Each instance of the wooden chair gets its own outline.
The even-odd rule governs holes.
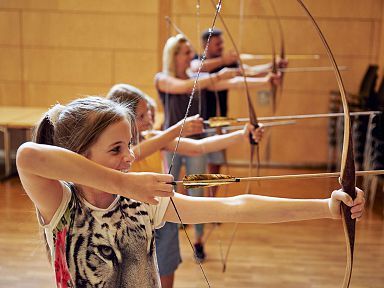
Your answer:
[[[378,65],[369,65],[359,87],[359,91],[357,94],[347,93],[350,111],[360,111],[374,109],[373,104],[376,96],[375,89],[377,79]],[[332,118],[329,122],[328,134],[329,144],[328,169],[330,171],[340,167],[336,167],[336,163],[340,163],[339,158],[343,132],[343,118]],[[364,162],[364,153],[368,124],[370,120],[369,116],[360,116],[353,119],[352,128],[352,132],[354,136],[355,158],[358,170],[362,167]],[[342,112],[342,105],[339,91],[330,91],[330,98],[329,109],[330,113]]]

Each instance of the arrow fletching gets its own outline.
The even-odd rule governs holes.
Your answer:
[[[240,180],[239,179],[229,175],[219,174],[195,174],[191,175],[188,175],[184,177],[182,183],[185,188],[190,189],[201,188],[206,187],[210,187],[229,184],[236,182],[240,182]]]
[[[208,123],[209,126],[213,128],[219,127],[223,127],[233,125],[231,124],[240,122],[236,119],[234,118],[224,117],[220,117],[221,116],[217,117],[213,117],[209,118]]]

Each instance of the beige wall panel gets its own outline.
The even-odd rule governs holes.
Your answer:
[[[181,1],[175,0],[177,1],[172,1],[172,11],[174,16],[179,14],[186,15],[198,15],[196,14],[199,10],[201,16],[207,16],[212,15],[212,20],[214,15],[215,11],[212,4],[211,5],[211,0],[208,0],[200,1],[200,9],[198,10],[196,6],[197,2],[195,1]],[[223,6],[227,7],[227,3],[226,4],[225,2]],[[218,3],[216,0],[213,2]]]
[[[26,106],[37,106],[48,107],[57,103],[58,102],[64,104],[74,99],[81,98],[89,95],[102,96],[106,95],[107,92],[111,85],[96,85],[92,86],[70,85],[64,85],[44,84],[32,83],[26,85]]]
[[[370,21],[348,21],[322,20],[319,24],[334,54],[360,55],[367,56],[372,53],[372,42],[374,34],[372,30],[376,22]],[[241,52],[252,53],[268,53],[272,50],[271,45],[271,38],[267,23],[269,21],[273,37],[278,52],[280,45],[280,37],[276,25],[273,20],[268,20],[259,18],[251,19],[247,19],[241,23],[242,31],[239,40],[239,21],[236,19],[229,18],[226,22],[229,27],[231,33],[236,42],[237,46],[242,47]],[[319,38],[309,21],[299,19],[282,21],[287,53],[314,54],[324,54],[325,51]],[[183,17],[175,17],[179,26],[195,44],[196,40],[196,27],[190,24],[195,23],[193,17],[189,16]],[[208,27],[209,23],[205,18],[201,22],[201,29]],[[225,34],[224,37],[228,48],[230,43]],[[218,22],[217,28],[222,28]]]
[[[74,0],[20,0],[17,1],[13,0],[2,0],[0,3],[0,8],[20,8],[26,10],[34,9],[45,10],[55,10],[64,11],[68,10],[73,11],[82,11],[113,12],[144,13],[156,13],[158,8],[159,0],[147,0],[143,1],[129,0],[80,0],[82,1]]]
[[[91,83],[98,84],[102,83],[106,84],[111,83],[111,53],[99,51],[63,50],[39,49],[25,49],[25,63],[24,78],[26,81],[39,82],[50,82],[48,81],[67,83]]]
[[[266,132],[265,137],[260,145],[260,157],[262,161],[266,161],[267,146],[270,145],[270,161],[281,163],[322,163],[326,162],[328,155],[328,132],[327,123],[320,126],[314,126],[308,127],[305,125],[298,123],[299,124],[287,126],[270,128],[271,130]],[[249,143],[243,143],[234,147],[232,147],[227,150],[228,161],[248,163],[249,159]]]
[[[363,58],[353,57],[339,57],[338,59],[339,65],[343,65],[347,66],[348,70],[343,72],[342,73],[343,80],[346,90],[350,93],[356,94],[359,90],[361,82],[367,69],[370,64],[376,63],[376,61],[371,61],[367,59]]]
[[[359,55],[364,56],[371,55],[373,51],[372,46],[373,38],[374,34],[373,31],[375,22],[371,21],[334,21],[336,22],[321,21],[319,24],[334,54],[349,55]]]
[[[302,92],[285,90],[283,96],[278,95],[277,110],[276,115],[287,115],[304,114],[308,114],[327,113],[328,111],[329,96],[328,92],[324,93],[313,91],[307,91]],[[313,123],[310,121],[306,123]]]
[[[115,82],[120,83],[128,83],[134,85],[153,85],[154,81],[154,75],[156,74],[158,65],[157,60],[157,53],[153,52],[144,53],[138,52],[115,52]]]
[[[0,45],[19,45],[20,43],[20,20],[19,13],[15,11],[0,11]]]
[[[377,62],[378,58],[380,54],[380,42],[379,40],[381,36],[382,30],[382,21],[378,20],[374,22],[373,21],[372,34],[372,41],[371,43],[372,47],[372,51],[370,57],[370,61],[375,62]],[[384,3],[383,1],[383,5],[384,7]]]
[[[258,19],[252,20],[252,25],[245,25],[245,22],[241,24],[241,34],[239,34],[239,21],[235,18],[228,18],[224,20],[228,27],[238,49],[242,52],[247,52],[260,53],[263,51],[271,51],[270,39],[267,26],[262,20]],[[200,23],[200,33],[197,29],[195,16],[186,16],[178,16],[174,17],[174,22],[187,36],[195,47],[198,47],[197,43],[199,38],[198,36],[201,32],[209,28],[212,20],[207,17],[202,17]],[[224,33],[224,40],[226,49],[233,49],[231,42],[222,24],[218,20],[217,22],[216,28],[221,29]],[[172,30],[172,36],[177,33]]]
[[[343,18],[380,18],[380,0],[369,0],[365,1],[357,0],[312,0],[304,1],[311,13],[316,17],[338,18],[342,15]],[[263,15],[274,16],[272,9],[269,3],[270,0],[233,0],[229,1],[223,1],[222,10],[221,9],[223,15],[240,16],[241,5],[243,5],[243,12],[244,16],[258,15],[257,16]],[[297,17],[304,16],[303,10],[298,4],[296,0],[272,0],[279,16],[293,16]],[[196,14],[196,2],[192,1],[173,1],[173,10],[175,14]],[[200,13],[205,15],[215,14],[210,0],[201,1],[200,9]],[[218,1],[216,0],[213,2],[218,3]]]
[[[327,159],[327,152],[326,148],[327,142],[328,124],[327,120],[317,120],[297,121],[295,125],[267,128],[268,134],[271,134],[272,140],[271,153],[273,161],[280,162],[293,162],[297,159],[304,159],[308,162],[314,161],[317,162],[325,162]],[[314,113],[327,113],[329,97],[327,93],[313,93],[309,95],[306,93],[293,93],[287,90],[278,102],[276,114],[281,115],[309,114]],[[248,117],[246,101],[239,101],[233,98],[233,92],[231,90],[229,100],[230,109],[236,111],[236,117]],[[301,151],[305,151],[307,145],[314,145],[313,138],[321,140],[319,148],[320,152],[313,153],[309,158],[303,155]],[[256,111],[258,116],[269,116],[273,115],[271,106],[258,106],[257,98],[256,96],[254,103]],[[242,155],[245,148],[230,150],[231,159],[239,160],[244,159]],[[293,144],[289,144],[287,149],[281,139],[289,139],[291,136]],[[306,134],[302,137],[296,135],[302,130]],[[265,154],[266,152],[265,147],[263,148],[264,143],[261,147],[260,151]],[[295,131],[292,136],[287,131]],[[321,131],[323,132],[316,132],[316,136],[313,135],[314,131]],[[319,134],[323,138],[318,138]],[[285,148],[287,152],[283,152]]]
[[[0,81],[0,105],[7,106],[13,106],[11,105],[17,106],[21,106],[23,105],[22,96],[22,90],[21,92],[22,87],[21,83],[1,83]]]
[[[370,55],[373,35],[372,30],[374,22],[370,21],[348,21],[322,20],[318,22],[334,54],[367,56]],[[312,53],[321,54],[325,53],[324,47],[310,22],[303,20],[283,20],[282,24],[284,28],[285,44],[288,53],[310,54]],[[260,43],[263,39],[269,46],[271,41],[265,20],[248,20],[243,23],[244,30],[243,34],[244,36],[243,45],[249,49],[255,49],[257,52],[261,50]],[[271,21],[270,24],[272,29],[277,48],[278,50],[280,46],[280,38]],[[269,47],[267,50],[270,51]]]
[[[243,47],[241,50],[245,53],[272,53],[272,44],[274,41],[275,45],[276,53],[278,53],[280,46],[280,37],[276,29],[276,22],[270,19],[254,18],[249,18],[241,23],[242,29],[242,33],[239,40]],[[285,31],[285,38],[289,38],[291,36]],[[288,47],[285,49],[288,49],[289,45],[285,45]]]
[[[374,36],[373,29],[376,22],[370,21],[358,21],[322,20],[318,22],[332,50],[335,55],[356,55],[367,56],[372,54],[372,41]],[[258,18],[248,18],[240,24],[237,18],[228,18],[226,22],[235,41],[241,52],[250,53],[270,53],[272,50],[272,41],[270,31],[268,28],[268,21],[270,26],[277,51],[278,52],[280,48],[280,38],[275,21]],[[321,54],[326,54],[323,46],[311,23],[302,19],[296,19],[292,20],[282,20],[286,50],[288,53]],[[175,22],[190,39],[194,45],[197,41],[197,29],[195,25],[195,20],[193,16],[175,17]],[[201,30],[208,27],[210,24],[205,17],[201,22]],[[223,34],[226,43],[226,47],[232,48],[227,35]],[[218,21],[217,28],[223,28]],[[239,24],[241,27],[241,33],[239,36]]]
[[[157,18],[152,15],[142,15],[138,16],[128,15],[111,15],[89,14],[49,13],[47,12],[26,12],[23,17],[24,41],[24,45],[64,47],[82,47],[105,48],[134,49],[143,49],[155,51],[157,46],[157,37],[149,37],[157,34]]]
[[[234,89],[229,91],[228,102],[228,115],[231,117],[237,117],[239,118],[248,117],[248,107],[245,90],[239,89]],[[263,97],[259,94],[265,94],[265,93],[269,94],[270,89],[268,85],[264,85],[257,89],[250,89],[249,92],[258,117],[263,116],[269,116],[272,114],[271,109],[271,104],[269,96]]]
[[[152,81],[160,62],[161,52],[158,48],[162,25],[167,26],[158,15],[163,1],[103,0],[17,0],[2,0],[0,7],[6,9],[0,12],[0,63],[7,68],[0,71],[0,104],[23,104],[37,106],[51,105],[58,101],[65,102],[84,94],[105,94],[114,82],[129,82],[155,98],[160,103]],[[346,90],[356,93],[368,63],[374,60],[384,63],[384,31],[382,21],[384,5],[381,0],[305,0],[310,10],[318,20],[335,54],[339,65],[345,65],[349,68],[343,74]],[[241,52],[267,54],[271,52],[271,40],[266,21],[270,23],[278,52],[280,43],[276,19],[267,0],[225,0],[221,11]],[[278,162],[325,162],[327,158],[327,121],[307,121],[297,125],[271,129],[271,160]],[[286,74],[283,98],[279,104],[277,114],[319,113],[328,111],[329,90],[337,90],[337,85],[332,72],[315,73],[296,73]],[[290,67],[309,66],[329,66],[324,49],[314,29],[295,0],[273,0],[281,19],[285,35],[287,54],[321,54],[321,61],[290,61]],[[200,31],[197,31],[196,1],[171,0],[170,18],[187,34],[197,48],[199,32],[211,25],[214,10],[209,0],[201,0]],[[250,91],[258,116],[272,116],[271,106],[264,92],[269,90],[269,85]],[[244,91],[230,91],[229,110],[231,116],[247,117],[247,105]],[[248,159],[248,144],[244,143],[232,152],[234,159]],[[227,50],[232,49],[228,36],[224,34]],[[19,49],[24,49],[23,67],[21,67]],[[317,147],[316,152],[304,153],[308,146]],[[21,69],[25,83],[16,83],[20,78]],[[243,4],[243,18],[239,19],[241,4]],[[260,150],[265,152],[266,145],[262,142]],[[19,32],[24,31],[21,44]],[[219,19],[216,26],[223,29]]]
[[[342,17],[343,18],[380,18],[380,14],[378,11],[381,4],[381,0],[369,0],[365,1],[357,0],[320,0],[322,1],[314,0],[303,1],[307,6],[309,10],[315,17],[338,18]],[[296,0],[274,0],[274,1],[278,15],[291,16],[304,16],[304,12],[298,5]]]
[[[14,48],[4,48],[0,47],[0,61],[1,65],[0,72],[0,80],[21,80],[21,76],[20,55],[20,49]]]
[[[268,2],[264,0],[249,0],[245,1],[239,0],[232,0],[230,1],[222,1],[222,7],[220,13],[225,17],[231,17],[236,16],[238,17],[242,12],[244,16],[255,15],[259,16],[261,15],[265,15],[269,12],[270,8]],[[196,16],[197,14],[196,2],[192,1],[179,1],[175,0],[177,1],[173,1],[173,10],[174,14],[188,15],[192,15]],[[215,11],[213,6],[210,0],[200,1],[200,14],[206,17],[210,17],[212,22]],[[214,3],[218,4],[218,0],[214,0]]]
[[[251,187],[251,193],[253,194],[277,197],[300,198],[304,199],[311,198],[325,198],[329,197],[328,189],[324,189],[324,191],[317,191],[313,187],[321,186],[328,182],[329,187],[339,187],[336,177],[332,179],[314,179],[298,180],[293,183],[285,181],[262,181],[258,183],[252,182]],[[223,197],[238,195],[246,191],[247,182],[242,182],[232,185],[228,185],[220,188],[217,195]],[[308,173],[308,170],[296,170],[287,172],[287,169],[272,169],[260,169],[260,175],[280,175],[290,173],[301,174]],[[229,167],[229,175],[235,175],[241,177],[248,177],[248,169],[237,167]],[[287,185],[291,185],[294,187],[300,185],[301,190],[291,189],[287,195]],[[296,282],[297,287],[306,285],[300,285],[303,283]],[[240,241],[238,233],[235,241]],[[254,170],[252,175],[256,175],[256,171]],[[310,191],[310,195],[309,197],[308,191]]]
[[[313,90],[327,92],[331,90],[338,90],[337,82],[336,81],[333,70],[328,71],[318,72],[305,72],[285,73],[284,89],[290,90],[309,91]],[[360,85],[360,83],[368,66],[371,62],[367,58],[353,57],[346,57],[336,56],[336,60],[339,66],[345,66],[346,70],[341,72],[346,90],[352,93],[357,93]],[[326,55],[322,55],[321,60],[305,61],[290,61],[290,67],[331,67],[331,64]]]
[[[249,162],[250,151],[249,144],[244,141],[245,142],[236,145],[236,147],[233,146],[228,148],[226,151],[227,157],[227,161],[229,162],[240,163],[244,164],[244,163],[248,164]]]
[[[301,114],[324,113],[328,113],[329,94],[313,91],[303,92],[284,90],[281,97],[278,91],[277,96],[277,106],[276,115],[292,115]],[[248,117],[247,102],[244,93],[237,94],[233,91],[230,91],[228,104],[230,112],[229,115],[233,117]],[[273,115],[271,103],[271,99],[267,99],[267,103],[260,103],[259,96],[255,96],[255,94],[251,92],[251,97],[258,117],[271,116]]]
[[[172,20],[179,28],[189,39],[192,43],[195,49],[201,48],[198,46],[201,46],[200,41],[200,37],[198,37],[201,33],[201,32],[210,27],[211,23],[211,19],[208,18],[210,17],[201,17],[200,22],[199,20],[200,26],[200,31],[198,31],[198,27],[197,24],[196,19],[194,16],[184,15],[175,15]],[[171,28],[171,34],[173,35],[177,34],[175,30]],[[219,22],[218,20],[216,27],[221,29],[221,27]]]
[[[325,72],[301,73],[286,73],[284,77],[284,89],[290,90],[307,91],[320,91],[327,92],[337,89],[337,83],[333,71],[323,71]],[[343,72],[344,76],[346,72]]]
[[[46,106],[48,107],[58,102],[64,104],[75,99],[84,97],[89,96],[96,96],[105,97],[112,85],[96,85],[92,86],[72,85],[70,86],[64,85],[44,84],[34,83],[26,85],[26,106]],[[154,95],[156,96],[154,89],[152,87],[144,86],[136,86],[142,90],[150,96]]]
[[[304,162],[309,163],[322,163],[326,162],[328,155],[328,126],[308,127],[304,124],[298,124],[297,125],[281,128],[278,127],[272,131],[271,148],[271,161],[290,163]]]

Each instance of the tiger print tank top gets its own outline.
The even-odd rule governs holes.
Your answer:
[[[74,185],[63,184],[63,198],[61,203],[50,223],[45,225],[43,221],[39,216],[40,223],[44,229],[49,248],[58,287],[161,287],[160,283],[156,259],[156,252],[154,244],[154,228],[163,225],[162,220],[169,202],[169,198],[161,198],[158,205],[151,205],[123,197],[118,195],[108,208],[104,209],[97,208],[83,199],[79,198],[75,192]]]

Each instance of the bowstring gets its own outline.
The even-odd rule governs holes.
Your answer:
[[[252,125],[256,128],[260,127],[259,126],[255,110],[252,101],[249,90],[246,73],[245,72],[243,62],[241,59],[240,54],[238,47],[235,42],[230,31],[221,14],[218,15],[225,30],[230,40],[235,51],[238,56],[239,67],[243,75],[244,81],[245,90],[247,99],[248,107],[249,119]],[[250,136],[250,156],[249,169],[248,167],[250,177],[253,173],[252,170],[253,164],[253,160],[255,152],[255,147],[256,145],[257,160],[258,158],[257,169],[258,174],[260,170],[260,165],[259,146],[257,142],[256,144]],[[223,273],[225,270],[230,248],[231,248],[234,236],[237,230],[238,223],[236,223],[225,257],[223,267]],[[246,190],[246,194],[249,194],[251,187],[251,183],[247,183]],[[239,7],[242,9],[245,7],[241,6]],[[213,0],[210,2],[214,5]]]
[[[200,57],[201,43],[200,30],[200,0],[197,0],[196,3],[196,17],[197,35],[197,44],[198,48],[196,50],[197,56],[199,61],[201,60]],[[202,104],[201,93],[201,89],[198,89],[198,111],[199,115],[202,115]]]
[[[214,27],[216,22],[217,16],[218,16],[222,6],[222,0],[219,0],[216,6],[214,18],[210,27],[209,34],[199,66],[198,70],[193,86],[192,91],[189,97],[189,100],[184,118],[183,119],[181,127],[175,148],[173,152],[169,169],[168,174],[171,174],[173,166],[174,159],[179,146],[180,141],[186,120],[188,116],[189,112],[196,90],[197,84],[206,56],[208,47]],[[196,251],[185,228],[185,227],[178,211],[172,197],[171,196],[170,200],[187,238],[188,241],[194,253],[196,258]],[[208,287],[211,287],[207,277],[200,261],[197,261],[202,272]]]

